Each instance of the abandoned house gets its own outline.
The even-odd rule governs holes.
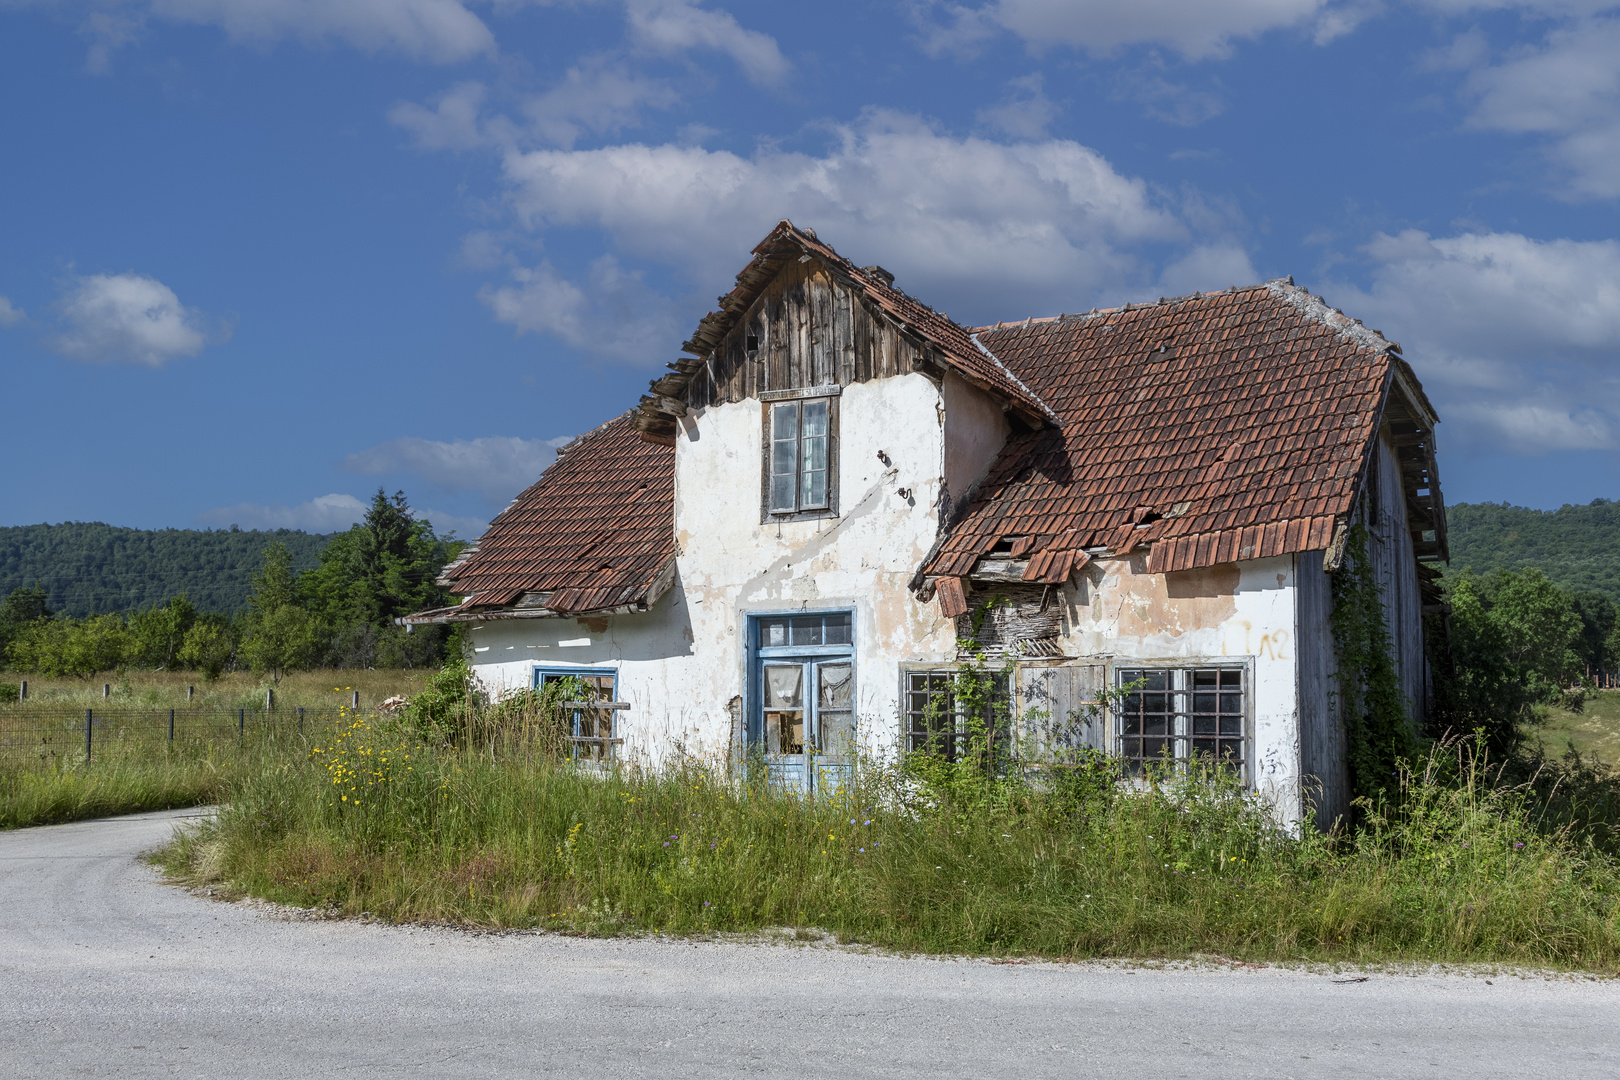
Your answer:
[[[736,282],[634,409],[575,440],[443,575],[459,605],[410,615],[403,623],[467,623],[468,659],[481,683],[496,696],[573,674],[615,707],[579,720],[582,753],[656,762],[678,753],[736,760],[757,752],[781,782],[808,792],[835,783],[860,748],[883,754],[926,745],[952,752],[962,710],[940,707],[956,666],[975,655],[1001,673],[1016,716],[1081,717],[1107,686],[1133,688],[1079,736],[1134,768],[1149,759],[1207,757],[1226,762],[1286,820],[1343,814],[1350,796],[1329,588],[1352,528],[1362,525],[1412,723],[1421,724],[1429,696],[1421,617],[1448,549],[1432,439],[1437,418],[1399,347],[1286,280],[1104,310],[965,328],[906,294],[880,266],[855,267],[809,230],[782,221],[755,249]]]

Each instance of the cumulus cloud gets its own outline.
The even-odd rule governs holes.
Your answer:
[[[1549,158],[1563,175],[1562,192],[1573,198],[1620,198],[1620,63],[1620,18],[1589,19],[1551,31],[1538,47],[1516,53],[1497,64],[1477,68],[1467,79],[1466,89],[1476,102],[1468,123],[1475,128],[1545,137]]]
[[[1036,139],[1045,136],[1048,128],[1061,114],[1061,108],[1044,94],[1044,77],[1039,72],[1013,79],[1008,84],[1008,94],[996,105],[978,111],[977,119],[980,124],[1016,139]]]
[[[202,313],[183,306],[173,290],[153,278],[131,273],[112,275],[91,275],[78,278],[59,304],[62,332],[48,339],[48,344],[61,355],[80,360],[140,363],[157,368],[176,359],[197,355],[209,341]]]
[[[368,52],[390,53],[437,64],[459,61],[494,50],[494,37],[484,23],[458,0],[150,0],[148,11],[158,18],[220,27],[233,40],[266,44],[292,37],[312,45],[338,41]]]
[[[537,267],[513,266],[510,285],[484,287],[479,297],[494,313],[497,321],[514,326],[519,334],[539,332],[556,338],[597,359],[639,366],[657,366],[669,360],[684,338],[683,316],[672,301],[646,285],[641,272],[627,270],[610,254],[595,260],[581,282],[569,280],[546,261]]]
[[[363,519],[370,504],[346,493],[332,493],[296,505],[243,503],[204,511],[193,519],[193,526],[227,528],[232,526],[260,530],[291,529],[314,533],[342,532]],[[453,530],[462,539],[477,538],[489,524],[485,518],[457,515],[433,509],[415,508],[411,512],[413,519],[430,521],[436,534],[442,537]]]
[[[480,537],[488,526],[488,520],[481,517],[463,516],[429,508],[413,509],[412,513],[413,519],[430,522],[436,535],[444,537],[453,532],[459,539],[470,540]]]
[[[423,150],[465,150],[483,147],[518,147],[537,144],[570,147],[584,134],[608,134],[639,125],[644,108],[668,109],[679,102],[679,94],[668,81],[646,77],[607,57],[593,57],[568,69],[559,83],[542,93],[518,101],[515,118],[483,111],[489,89],[479,82],[458,83],[433,100],[431,107],[409,102],[397,103],[388,114],[391,122],[410,133],[416,145]]]
[[[1493,442],[1526,452],[1620,447],[1620,406],[1620,366],[1620,241],[1538,240],[1514,233],[1468,233],[1439,239],[1415,230],[1377,237],[1363,250],[1374,266],[1369,289],[1332,285],[1330,299],[1400,341],[1456,432],[1466,441]]]
[[[1329,0],[1135,0],[1129,4],[1110,0],[999,0],[977,7],[953,4],[941,4],[943,19],[926,27],[924,46],[934,54],[970,48],[1001,32],[1012,32],[1037,52],[1055,46],[1071,46],[1103,56],[1125,46],[1151,44],[1166,46],[1189,60],[1225,56],[1235,39],[1251,38],[1270,30],[1307,25],[1323,15]]]
[[[425,150],[467,150],[487,145],[492,141],[480,118],[480,108],[487,94],[487,87],[478,82],[465,82],[454,86],[439,95],[431,109],[413,102],[400,102],[389,111],[388,117],[391,122],[409,133],[418,147]]]
[[[775,39],[765,34],[742,27],[732,15],[724,11],[703,8],[687,0],[627,0],[626,11],[631,43],[639,51],[669,57],[683,57],[697,50],[715,51],[728,56],[753,83],[767,86],[782,83],[791,71],[791,66],[781,52]]]
[[[476,492],[495,507],[504,506],[515,494],[535,482],[555,458],[557,448],[569,441],[569,436],[546,440],[511,437],[486,437],[467,440],[440,441],[411,437],[393,440],[348,456],[342,464],[345,471],[370,476],[402,474],[415,477],[448,493]],[[440,515],[435,511],[431,518],[437,523]]]
[[[502,163],[512,205],[522,223],[535,230],[558,226],[601,228],[622,252],[678,269],[703,284],[727,280],[746,251],[782,216],[813,226],[857,260],[871,256],[901,275],[901,286],[933,301],[964,301],[1005,315],[1007,303],[1040,308],[1081,299],[1103,285],[1150,281],[1146,267],[1126,246],[1143,241],[1183,241],[1189,232],[1175,214],[1158,205],[1143,181],[1121,175],[1098,152],[1069,139],[1006,143],[978,137],[957,138],[911,115],[874,110],[853,124],[834,128],[831,145],[822,155],[762,149],[747,157],[693,146],[627,144],[588,150],[509,152]],[[577,302],[541,269],[537,299],[555,313],[577,310]]]
[[[0,328],[9,328],[20,324],[26,320],[26,313],[11,302],[9,298],[0,295]]]
[[[294,529],[318,533],[340,531],[361,520],[369,505],[351,495],[334,492],[294,506],[244,503],[204,511],[195,518],[193,524],[201,526],[227,527],[234,524],[247,529]]]

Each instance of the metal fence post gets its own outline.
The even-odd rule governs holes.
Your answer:
[[[171,744],[174,741],[175,727],[175,711],[172,707],[169,711],[169,716],[168,739]]]
[[[28,684],[27,680],[22,680],[20,684],[19,697],[19,701],[26,701],[27,698]]]
[[[352,707],[354,711],[358,711],[360,706],[360,691],[354,690],[352,698]]]
[[[270,688],[266,688],[265,707],[266,712],[274,710],[274,690]]]
[[[93,721],[91,709],[87,709],[85,721],[85,736],[86,764],[88,765],[90,761],[92,748],[92,727]]]

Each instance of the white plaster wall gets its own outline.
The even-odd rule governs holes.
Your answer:
[[[948,498],[958,505],[985,476],[1005,442],[1010,430],[1009,422],[1001,408],[954,373],[947,373],[943,386],[944,432],[944,473]]]
[[[1296,565],[1291,555],[1167,575],[1147,573],[1145,556],[1095,559],[1082,570],[1082,580],[1064,587],[1066,651],[1083,656],[1108,656],[1118,666],[1159,661],[1181,664],[1203,660],[1247,659],[1252,675],[1253,783],[1256,791],[1272,803],[1280,820],[1291,822],[1299,819],[1301,783],[1296,649]]]
[[[955,658],[955,622],[939,617],[937,604],[916,602],[907,586],[938,536],[938,505],[946,469],[947,391],[919,373],[845,386],[839,399],[839,516],[831,519],[761,523],[763,405],[753,399],[701,409],[683,419],[677,443],[674,523],[678,572],[675,587],[648,613],[593,619],[489,622],[471,632],[474,672],[497,694],[532,685],[535,666],[613,666],[619,673],[619,696],[633,707],[621,717],[626,755],[654,765],[678,749],[714,761],[734,752],[747,671],[746,622],[747,613],[852,608],[854,613],[858,739],[875,752],[891,751],[899,738],[900,666],[907,662],[948,662]],[[964,385],[948,393],[960,415],[955,429],[970,433],[982,428],[960,468],[985,469],[1006,428],[998,410],[982,408],[977,391]],[[589,645],[563,645],[583,638]]]

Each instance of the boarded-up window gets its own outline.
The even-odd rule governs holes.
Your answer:
[[[1026,736],[1033,744],[1037,755],[1061,757],[1083,749],[1105,750],[1105,718],[1102,713],[1101,702],[1106,681],[1106,668],[1101,664],[1070,664],[1060,665],[1030,664],[1020,667],[1019,677],[1022,719]]]

